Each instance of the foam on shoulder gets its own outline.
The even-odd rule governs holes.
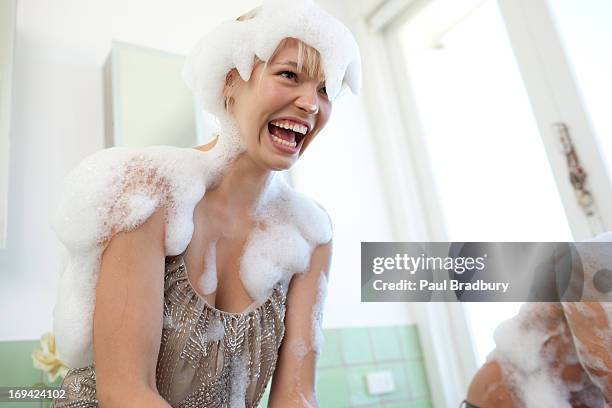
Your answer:
[[[193,232],[193,210],[209,186],[216,182],[226,164],[228,150],[217,149],[209,152],[160,146],[140,149],[112,148],[100,151],[86,158],[67,176],[53,222],[55,232],[68,251],[68,264],[61,276],[58,294],[54,312],[54,330],[62,357],[70,367],[84,366],[93,363],[92,332],[96,285],[99,273],[102,253],[114,235],[120,232],[134,230],[147,220],[159,206],[164,206],[166,213],[166,228],[165,247],[166,255],[177,255],[184,251],[191,239]]]
[[[268,297],[274,284],[281,281],[286,289],[294,273],[303,273],[307,270],[314,247],[331,241],[332,228],[330,219],[325,211],[310,198],[293,190],[278,173],[270,179],[253,212],[254,219],[258,221],[258,225],[249,238],[242,258],[240,271],[242,281],[252,299],[259,302]]]
[[[193,217],[195,206],[205,195],[206,190],[214,186],[240,149],[230,138],[221,138],[218,146],[207,152],[163,146],[139,149],[113,148],[96,153],[83,160],[68,176],[54,222],[55,231],[68,250],[69,262],[60,279],[60,286],[54,311],[54,329],[60,354],[70,367],[86,366],[93,362],[93,311],[95,303],[95,290],[99,273],[102,252],[115,234],[137,228],[161,206],[165,208],[166,216],[165,256],[174,256],[184,252],[192,238],[194,230]],[[260,303],[268,297],[276,283],[281,282],[286,292],[293,274],[306,272],[314,247],[330,241],[332,232],[330,219],[325,211],[312,200],[290,188],[277,173],[267,184],[253,213],[258,226],[248,238],[241,260],[240,276],[244,286],[255,303]],[[207,252],[208,268],[198,285],[205,294],[216,290],[216,272],[212,266],[216,251],[213,245]]]

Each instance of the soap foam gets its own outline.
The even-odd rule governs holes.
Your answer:
[[[305,357],[313,351],[311,344],[307,345],[303,339],[299,338],[295,338],[288,342],[288,344],[290,351],[294,356],[298,362],[298,364],[293,373],[293,382],[291,388],[288,393],[293,401],[303,407],[312,407],[317,406],[316,401],[316,395],[312,392],[305,393],[305,389],[302,389],[301,376]]]
[[[243,354],[241,358],[233,357],[231,363],[231,377],[230,408],[245,408],[246,393],[248,381],[248,362],[246,356]]]
[[[175,329],[177,328],[177,324],[175,323],[174,318],[171,313],[169,309],[165,308],[164,307],[163,324],[163,328],[166,329]]]
[[[152,147],[140,149],[111,148],[88,157],[70,173],[54,222],[55,231],[68,250],[69,261],[61,277],[54,315],[54,329],[62,359],[71,367],[80,367],[93,363],[92,330],[95,293],[102,253],[109,241],[116,233],[133,229],[141,225],[160,205],[166,209],[165,253],[167,257],[182,254],[193,236],[193,210],[208,189],[217,183],[227,165],[224,161],[228,156],[221,143],[208,151],[167,147]],[[286,285],[293,273],[305,271],[313,247],[331,239],[331,228],[328,215],[305,196],[294,192],[279,176],[271,177],[269,190],[277,193],[264,195],[269,207],[264,211],[255,212],[259,225],[247,242],[241,262],[240,276],[247,291],[255,301],[260,301],[270,294],[274,284],[280,281]],[[205,293],[216,287],[216,276],[211,267],[199,283]],[[210,265],[213,249],[208,249]],[[283,206],[294,206],[290,210]]]
[[[212,150],[207,151],[161,146],[138,149],[116,147],[100,151],[86,158],[67,176],[53,223],[54,230],[68,251],[68,262],[61,276],[54,314],[54,329],[61,358],[71,367],[81,367],[93,363],[93,343],[92,336],[95,293],[103,251],[116,233],[136,229],[160,207],[165,211],[165,255],[172,256],[183,253],[192,238],[194,230],[193,219],[194,208],[208,190],[215,187],[228,167],[246,147],[236,122],[224,109],[223,87],[227,73],[235,67],[246,82],[250,78],[255,56],[266,62],[284,38],[296,38],[318,50],[325,71],[327,91],[333,101],[345,87],[357,93],[361,85],[361,63],[359,49],[350,31],[342,24],[309,0],[282,1],[267,0],[252,20],[227,22],[202,39],[186,59],[182,75],[198,102],[217,117],[221,134]],[[292,190],[277,174],[270,178],[253,214],[259,225],[248,240],[241,261],[240,277],[246,290],[256,303],[269,295],[274,284],[280,281],[286,294],[292,274],[305,272],[313,248],[331,240],[332,231],[329,217],[320,206],[307,197]],[[216,275],[213,271],[213,250],[209,250],[206,272],[198,284],[205,294],[216,289]],[[177,323],[172,316],[164,316],[164,327],[171,328]]]
[[[269,225],[266,229],[256,229],[251,235],[248,241],[243,255],[241,259],[241,279],[252,299],[256,302],[260,302],[268,297],[274,284],[279,281],[290,277],[295,272],[302,272],[307,268],[312,246],[294,226],[288,224],[289,220],[278,220],[276,224]],[[267,271],[263,275],[261,271]]]
[[[311,271],[308,273],[319,273],[320,275],[318,280],[317,291],[311,311],[310,316],[310,327],[307,328],[309,335],[305,335],[305,333],[300,333],[301,337],[297,337],[289,341],[288,344],[290,349],[298,361],[302,362],[308,353],[314,352],[317,358],[320,355],[324,341],[324,337],[322,328],[323,312],[324,305],[327,294],[327,280],[325,271]],[[302,274],[295,277],[297,279],[305,279],[306,275]]]
[[[197,284],[203,294],[209,295],[215,292],[217,287],[217,280],[216,257],[216,241],[213,241],[209,246],[205,257],[205,261],[204,272],[197,282]]]
[[[575,381],[561,381],[561,369],[582,362],[582,356],[590,354],[577,338],[573,337],[561,309],[561,304],[545,303],[526,303],[521,309],[518,315],[502,323],[496,330],[494,336],[497,348],[487,356],[487,361],[497,361],[500,365],[505,379],[519,401],[521,407],[552,407],[564,407],[571,408],[570,399],[577,401],[589,401],[589,407],[603,407],[604,399],[601,390],[594,386],[595,381],[591,382],[585,373]]]
[[[514,390],[515,394],[525,407],[558,408],[566,407],[571,408],[568,402],[568,392],[555,380],[555,376],[550,368],[543,351],[545,343],[553,336],[559,334],[558,328],[549,329],[543,325],[538,324],[542,318],[541,309],[545,304],[531,303],[523,305],[518,315],[502,323],[495,331],[494,336],[496,348],[487,358],[488,361],[497,361],[500,365],[505,378]]]
[[[305,395],[301,394],[300,395],[300,401],[301,405],[299,406],[306,408],[314,408],[319,406],[315,394],[312,394],[307,397]]]
[[[580,363],[585,370],[592,384],[599,390],[609,393],[612,386],[610,382],[612,370],[609,345],[612,341],[611,321],[609,311],[605,310],[609,304],[594,302],[583,303],[567,302],[562,305],[567,312],[568,320],[574,331],[574,343]],[[593,399],[593,395],[586,395],[589,399]]]
[[[215,115],[220,116],[225,114],[225,104],[222,92],[227,73],[235,67],[244,81],[248,81],[252,73],[255,57],[267,62],[281,41],[286,38],[298,39],[319,51],[326,79],[327,93],[332,101],[342,94],[345,88],[350,88],[354,93],[358,93],[361,86],[361,58],[359,48],[352,34],[342,23],[309,0],[264,0],[263,6],[254,12],[254,17],[244,21],[226,21],[201,39],[187,57],[183,71],[183,78],[203,108]]]
[[[310,348],[307,347],[303,339],[298,338],[290,340],[288,343],[289,348],[292,353],[300,363],[300,368],[306,355],[310,352]],[[299,373],[295,373],[299,377]]]
[[[225,327],[222,322],[220,318],[215,318],[217,319],[212,319],[210,323],[208,328],[210,332],[207,332],[207,337],[208,341],[218,341],[224,338],[225,332]]]
[[[517,316],[502,323],[496,330],[494,336],[496,347],[486,359],[500,364],[505,379],[514,391],[522,406],[529,408],[571,407],[570,398],[576,403],[581,402],[586,406],[596,408],[607,406],[601,390],[610,390],[607,377],[612,370],[602,359],[596,356],[570,329],[572,317],[579,320],[592,330],[604,350],[612,342],[612,305],[604,302],[566,302],[562,303],[525,303]],[[588,291],[595,290],[592,284],[593,275],[601,269],[610,268],[612,252],[603,246],[588,245],[592,242],[612,242],[612,232],[606,232],[584,242],[575,244],[583,266],[585,296],[596,296]],[[573,382],[561,380],[559,369],[579,363],[586,371],[581,379]],[[554,341],[563,345],[556,347]],[[594,372],[602,374],[597,376]]]
[[[325,301],[327,294],[327,279],[325,273],[322,271],[320,275],[317,297],[312,313],[313,348],[318,358],[320,354],[323,346],[324,338],[322,327],[323,311]]]
[[[296,274],[293,278],[298,282],[302,282],[313,274],[317,276],[317,292],[312,300],[313,302],[312,307],[304,324],[297,325],[292,328],[293,332],[291,336],[285,338],[283,347],[287,348],[296,363],[293,369],[292,381],[287,387],[286,393],[297,405],[306,407],[317,406],[316,396],[313,391],[308,388],[306,390],[302,385],[303,366],[308,355],[313,355],[316,359],[320,354],[323,342],[322,321],[324,303],[327,291],[327,280],[325,270],[317,270],[311,269],[306,273]],[[299,310],[299,313],[308,312]]]

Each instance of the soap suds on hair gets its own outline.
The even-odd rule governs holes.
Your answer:
[[[208,151],[160,146],[138,149],[116,147],[100,151],[86,158],[67,176],[53,223],[57,236],[67,249],[69,259],[61,278],[54,312],[54,329],[61,358],[71,367],[81,367],[93,363],[93,309],[102,253],[115,234],[137,228],[159,208],[165,212],[165,255],[170,256],[181,254],[190,242],[194,231],[193,218],[194,208],[208,190],[216,186],[233,160],[246,149],[235,120],[224,110],[223,89],[227,73],[236,68],[245,81],[250,78],[255,56],[266,62],[284,38],[296,38],[319,51],[326,78],[326,89],[332,100],[348,87],[356,94],[361,86],[361,57],[356,41],[344,25],[309,0],[266,0],[251,20],[224,23],[200,41],[186,59],[183,75],[197,102],[215,116],[219,122],[220,134],[214,147]],[[276,175],[271,177],[254,214],[259,226],[250,238],[242,256],[240,277],[249,295],[257,302],[269,295],[274,284],[280,281],[286,294],[292,274],[305,271],[312,251],[317,245],[329,242],[332,233],[330,220],[325,211],[310,199],[292,190],[282,178]],[[197,283],[205,294],[217,286],[211,259],[203,279]],[[170,329],[176,322],[170,317],[165,317],[163,326]]]
[[[264,0],[262,7],[253,11],[254,17],[243,21],[227,21],[201,39],[188,56],[183,71],[183,78],[193,92],[197,100],[204,109],[216,115],[223,115],[226,103],[221,95],[227,73],[236,68],[243,81],[248,81],[252,73],[255,57],[267,62],[281,41],[286,38],[298,39],[319,51],[326,79],[326,89],[331,100],[337,98],[345,88],[350,88],[354,93],[358,93],[361,86],[361,58],[359,48],[351,32],[341,23],[310,0]]]

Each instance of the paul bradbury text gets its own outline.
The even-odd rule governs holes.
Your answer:
[[[404,279],[396,282],[385,282],[382,280],[373,280],[373,289],[376,291],[461,291],[475,291],[479,292],[484,291],[491,291],[505,293],[511,284],[508,282],[487,282],[481,279],[476,280],[472,282],[464,282],[454,279],[445,280],[440,282],[433,282],[423,279],[416,281],[412,281]]]

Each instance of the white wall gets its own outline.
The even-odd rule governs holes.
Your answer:
[[[8,171],[9,143],[10,118],[12,95],[12,81],[16,10],[16,0],[6,0],[0,3],[0,248],[4,248],[6,236],[6,214],[8,190]]]
[[[183,54],[187,52],[203,32],[222,19],[233,18],[256,6],[259,2],[243,0],[233,2],[184,0],[174,2],[134,0],[119,2],[84,0],[77,2],[69,0],[20,0],[18,5],[9,183],[7,247],[0,255],[0,340],[37,338],[51,327],[52,310],[63,259],[61,248],[49,227],[49,221],[61,179],[83,157],[103,147],[102,66],[113,39]],[[325,321],[327,327],[405,323],[411,321],[407,308],[400,304],[360,304],[359,241],[391,240],[391,229],[375,159],[370,149],[376,138],[369,132],[371,120],[362,96],[337,103],[334,119],[305,156],[296,174],[298,188],[312,195],[328,209],[334,219],[335,233],[334,261]],[[324,4],[335,14],[344,14],[345,1],[327,0]],[[354,16],[346,16],[347,24],[354,24]]]

